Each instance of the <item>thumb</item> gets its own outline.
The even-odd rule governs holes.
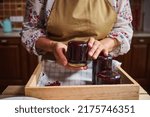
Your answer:
[[[64,51],[66,50],[63,48],[59,49],[58,50],[58,56],[60,64],[63,64],[61,65],[65,66],[67,65],[67,61]]]

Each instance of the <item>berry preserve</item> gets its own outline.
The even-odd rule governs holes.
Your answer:
[[[93,71],[92,76],[92,80],[93,84],[100,84],[98,83],[97,74],[99,73],[106,70],[112,70],[112,57],[110,55],[106,56],[105,56],[102,54],[100,54],[96,60],[93,60],[93,63],[92,70],[93,68],[92,73]]]
[[[70,66],[73,66],[78,67],[87,65],[88,55],[88,49],[87,42],[81,41],[71,41],[68,43],[67,56],[68,62]]]

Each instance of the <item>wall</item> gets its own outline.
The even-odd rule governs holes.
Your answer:
[[[150,32],[150,0],[130,0],[131,4],[132,12],[133,16],[133,20],[132,24],[133,24],[134,31],[141,32]]]
[[[150,0],[145,0],[144,3],[144,25],[143,30],[146,32],[150,32]]]
[[[23,16],[24,15],[25,7],[25,1],[27,0],[0,0],[0,20],[4,20],[2,19],[7,18],[11,16]],[[21,25],[21,22],[13,22],[13,27],[21,27],[22,23]]]
[[[143,0],[130,0],[132,13],[133,17],[133,23],[132,21],[134,31],[142,31],[143,29],[143,18],[142,13],[143,9],[142,11],[143,5]]]

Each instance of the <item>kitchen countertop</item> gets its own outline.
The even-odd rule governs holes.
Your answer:
[[[20,34],[19,34],[21,30],[21,28],[14,28],[12,32],[8,33],[4,33],[2,30],[1,28],[0,30],[0,37],[20,37]],[[133,37],[150,37],[150,32],[135,32],[133,35]]]
[[[20,34],[19,34],[21,30],[21,28],[14,28],[12,32],[8,33],[4,33],[2,30],[1,28],[0,30],[0,37],[20,37]]]
[[[133,35],[133,37],[150,37],[150,32],[135,32]]]

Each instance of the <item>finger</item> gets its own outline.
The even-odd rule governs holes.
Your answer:
[[[95,38],[91,37],[90,38],[88,42],[88,47],[92,48],[93,44],[94,44]]]
[[[57,60],[60,64],[64,66],[67,65],[68,61],[67,63],[67,59],[65,55],[64,54],[64,49],[62,48],[58,48],[56,51],[57,55],[56,53]]]
[[[101,52],[102,52],[104,48],[101,46],[99,46],[95,52],[92,57],[93,59],[97,59],[97,58]]]
[[[100,45],[100,43],[96,40],[93,45],[91,49],[90,49],[88,54],[90,55],[88,56],[93,56],[93,55],[97,49]]]
[[[107,49],[105,49],[103,50],[104,56],[108,56],[109,53]]]

